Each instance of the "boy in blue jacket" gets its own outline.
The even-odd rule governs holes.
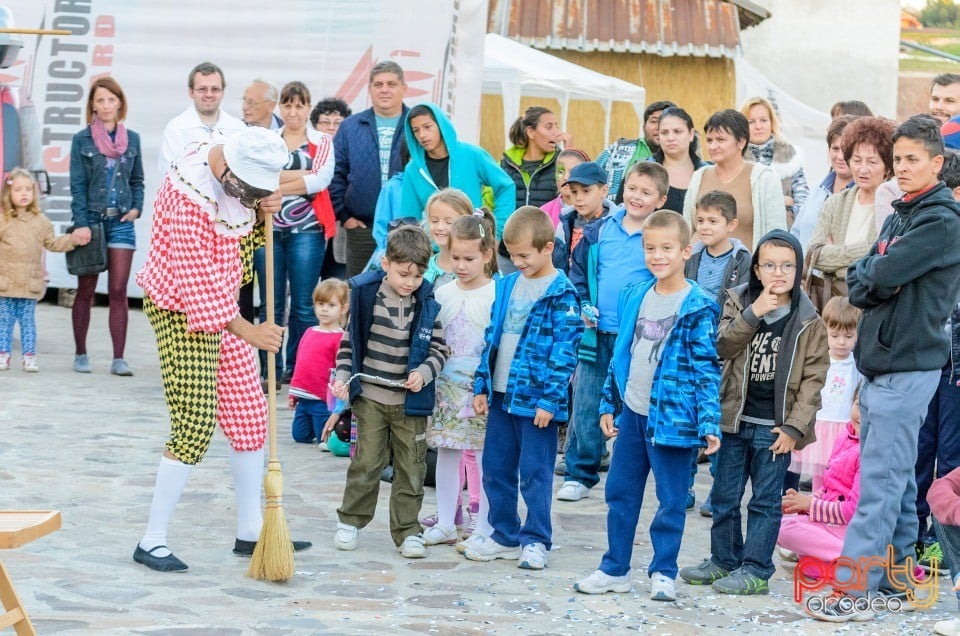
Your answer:
[[[635,533],[648,475],[654,473],[659,506],[649,530],[654,552],[648,571],[651,578],[651,600],[674,601],[677,560],[685,523],[686,488],[692,449],[706,446],[709,455],[720,448],[720,369],[715,344],[718,306],[697,284],[684,278],[684,266],[691,253],[690,228],[679,213],[663,210],[650,215],[643,227],[643,243],[646,265],[656,279],[626,288],[619,299],[620,325],[634,328],[619,330],[600,408],[603,433],[618,438],[606,484],[608,548],[598,570],[573,585],[581,593],[629,592],[631,585],[629,573]],[[619,410],[617,427],[613,420]]]
[[[464,544],[464,554],[469,560],[520,559],[519,568],[543,570],[552,535],[550,515],[554,461],[558,443],[557,423],[568,420],[568,386],[575,367],[582,326],[577,295],[570,281],[552,265],[553,231],[551,219],[538,208],[524,205],[508,219],[502,239],[518,271],[499,279],[482,357],[474,379],[474,409],[478,415],[489,413],[484,445],[483,486],[490,504],[489,520],[494,532],[488,537],[475,532]],[[522,525],[517,510],[518,494],[522,494],[527,508],[527,518]]]

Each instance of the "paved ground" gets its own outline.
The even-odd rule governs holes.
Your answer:
[[[246,579],[246,561],[231,555],[235,517],[224,438],[218,433],[208,457],[193,474],[171,528],[170,545],[191,567],[186,574],[158,574],[132,562],[131,555],[144,526],[167,424],[152,333],[142,312],[132,311],[127,359],[137,375],[132,378],[111,377],[105,308],[95,308],[90,340],[93,375],[78,375],[69,370],[72,357],[69,310],[45,304],[38,309],[40,373],[32,376],[15,369],[0,375],[0,418],[6,431],[0,449],[0,509],[59,509],[63,516],[63,530],[1,555],[40,634],[444,634],[595,634],[626,630],[662,634],[709,634],[731,632],[813,634],[836,631],[869,634],[930,634],[935,621],[954,616],[956,602],[943,583],[937,608],[922,614],[888,615],[870,624],[836,627],[808,620],[792,601],[792,572],[778,568],[769,597],[723,598],[706,589],[680,585],[677,604],[650,602],[643,565],[650,557],[647,529],[653,505],[648,493],[635,552],[635,589],[631,594],[588,597],[573,592],[571,582],[596,568],[605,546],[605,510],[600,489],[582,503],[554,503],[554,547],[547,571],[530,573],[503,561],[481,564],[466,561],[450,547],[432,548],[426,560],[408,561],[398,555],[388,536],[385,486],[376,519],[362,534],[357,552],[339,552],[331,544],[347,461],[289,440],[290,410],[280,409],[280,453],[285,481],[285,512],[294,537],[314,540],[315,549],[297,556],[295,579],[283,585]],[[709,552],[709,519],[689,515],[680,565],[693,564]],[[697,500],[702,500],[708,489],[706,466],[701,466]],[[428,489],[424,508],[434,509],[434,492]]]

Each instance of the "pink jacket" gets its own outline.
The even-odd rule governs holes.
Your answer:
[[[932,514],[942,525],[960,526],[960,467],[945,476],[934,481],[928,492],[927,499]]]
[[[860,493],[860,460],[859,437],[854,431],[852,424],[848,423],[846,434],[841,434],[835,441],[823,478],[822,488],[814,494],[809,513],[810,519],[816,522],[840,525],[849,523],[856,509]]]
[[[547,213],[551,220],[555,229],[559,223],[560,216],[563,205],[562,198],[558,195],[556,198],[544,204],[541,208],[545,213]]]

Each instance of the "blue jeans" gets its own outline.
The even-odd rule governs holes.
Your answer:
[[[597,360],[593,362],[580,361],[574,374],[572,409],[565,452],[566,481],[576,481],[590,488],[599,483],[599,468],[605,441],[599,425],[599,405],[604,384],[607,376],[617,334],[597,333]]]
[[[860,434],[860,496],[855,513],[848,526],[841,556],[851,558],[855,564],[863,557],[886,557],[889,545],[893,548],[896,565],[903,565],[908,557],[915,558],[915,543],[918,535],[916,467],[918,438],[927,408],[938,384],[939,370],[883,374],[864,381],[860,394],[861,429]],[[882,568],[873,566],[868,572],[866,589],[849,592],[861,596],[889,585]],[[836,568],[835,580],[848,581],[854,575],[847,566]]]
[[[265,248],[261,247],[256,249],[253,254],[253,268],[255,276],[255,282],[258,288],[260,300],[259,312],[257,318],[259,323],[262,324],[266,322],[266,298],[267,294],[266,287],[266,265]],[[267,363],[267,352],[262,350],[258,350],[258,355],[260,362],[261,377],[265,379],[267,376],[266,361]],[[277,379],[282,375],[282,355],[275,356]]]
[[[19,323],[22,355],[34,355],[36,351],[36,333],[35,316],[36,300],[23,298],[0,297],[0,353],[11,353],[13,332],[15,324]]]
[[[298,398],[292,425],[292,436],[295,442],[308,443],[320,440],[323,429],[330,414],[326,404],[325,400],[318,400]]]
[[[918,540],[923,540],[932,534],[932,530],[928,529],[928,521],[930,510],[926,497],[936,473],[936,477],[942,477],[960,466],[960,387],[950,383],[951,367],[949,362],[941,372],[938,387],[929,405],[925,420],[919,432],[918,443],[918,454],[915,470],[915,475],[918,493],[917,498],[917,514],[919,522]]]
[[[645,434],[647,417],[625,408],[619,419],[619,431],[605,487],[605,498],[608,506],[607,525],[608,549],[601,561],[600,570],[611,576],[625,576],[629,571],[636,529],[649,473],[653,470],[659,506],[649,529],[654,555],[646,572],[651,575],[658,572],[675,579],[678,573],[677,561],[686,519],[685,502],[687,489],[684,478],[689,465],[690,449],[652,444]]]
[[[693,489],[698,469],[699,448],[693,448],[690,469],[690,475],[689,488]],[[709,472],[712,478],[715,475],[717,462],[717,453],[712,454],[707,456],[709,461]]]
[[[725,433],[718,455],[716,472],[712,491],[713,521],[711,531],[711,546],[712,562],[730,572],[739,568],[764,580],[771,578],[775,570],[772,559],[782,517],[781,494],[785,476],[791,460],[791,453],[772,455],[770,448],[778,436],[771,431],[773,427],[742,422],[738,433]],[[741,521],[741,504],[748,478],[751,483],[752,495],[748,505],[746,544],[743,537]]]
[[[274,231],[274,278],[275,320],[277,325],[289,327],[283,370],[292,374],[295,363],[297,348],[304,332],[309,328],[318,324],[314,310],[312,296],[314,289],[319,281],[320,273],[324,258],[326,243],[323,232],[300,232]],[[289,321],[286,315],[286,296],[289,279],[290,303]],[[277,359],[280,366],[282,357],[278,354]]]
[[[544,428],[535,427],[532,418],[512,415],[503,410],[503,393],[494,392],[491,397],[483,454],[483,486],[488,498],[490,510],[488,519],[495,532],[490,536],[501,545],[512,547],[541,543],[549,550],[552,545],[552,529],[550,515],[552,499],[553,469],[558,444],[557,423],[553,421]],[[522,526],[518,511],[518,495],[522,495],[527,508],[527,516]]]

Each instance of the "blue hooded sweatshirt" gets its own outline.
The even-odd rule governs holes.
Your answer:
[[[484,149],[458,140],[456,132],[452,124],[439,107],[434,104],[426,103],[436,121],[449,155],[449,187],[463,191],[477,209],[483,205],[482,188],[485,184],[493,189],[494,197],[494,212],[497,223],[496,233],[499,238],[506,220],[514,212],[515,198],[515,186],[512,180]],[[438,189],[431,176],[426,164],[426,152],[413,135],[409,116],[404,122],[404,132],[411,158],[404,171],[401,199],[401,215],[424,218],[427,200]]]

